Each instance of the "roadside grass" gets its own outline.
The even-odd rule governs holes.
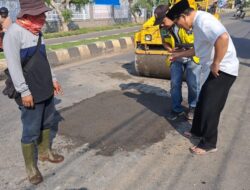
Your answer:
[[[124,23],[122,24],[117,24],[110,26],[94,27],[86,28],[82,28],[78,30],[65,32],[49,33],[44,33],[44,38],[46,39],[63,37],[76,35],[89,33],[94,32],[109,30],[115,29],[119,29],[129,27],[138,26],[141,24],[129,23]],[[92,39],[88,39],[75,42],[71,42],[54,45],[48,45],[47,48],[48,52],[50,50],[54,50],[64,48],[68,48],[80,45],[91,43],[99,41],[104,41],[112,39],[117,39],[121,37],[124,37],[133,35],[133,33],[128,33],[124,34],[110,36],[102,37]],[[4,53],[2,52],[0,52],[0,60],[3,59],[5,59]]]
[[[132,33],[123,33],[116,35],[105,36],[96,38],[88,39],[72,42],[68,42],[60,44],[51,45],[47,45],[47,49],[50,50],[65,49],[72,47],[78,46],[80,45],[84,45],[100,41],[106,41],[114,39],[118,39],[124,37],[128,37],[134,35],[134,32],[130,32]]]
[[[52,51],[60,49],[65,49],[78,46],[80,45],[84,45],[100,41],[106,41],[114,39],[118,39],[124,37],[129,37],[135,34],[133,33],[135,32],[130,32],[132,33],[123,33],[116,35],[105,36],[96,38],[88,39],[72,42],[60,43],[62,44],[48,45],[46,47],[47,51]],[[6,59],[2,51],[0,54],[0,60],[2,59]]]
[[[4,59],[5,57],[3,52],[0,52],[0,59]]]
[[[44,36],[45,39],[56,38],[70,36],[84,34],[94,32],[109,30],[115,29],[119,29],[123,28],[137,26],[141,24],[129,23],[124,23],[122,24],[117,24],[110,26],[95,27],[87,28],[82,28],[78,30],[65,32],[49,33],[45,33]]]

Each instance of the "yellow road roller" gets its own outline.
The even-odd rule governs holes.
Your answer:
[[[135,68],[138,75],[142,76],[159,78],[168,79],[170,78],[170,71],[168,61],[168,57],[170,54],[163,46],[163,39],[167,32],[166,29],[161,29],[159,25],[154,25],[155,21],[155,17],[153,16],[148,20],[144,23],[140,31],[136,32],[134,38],[135,42]],[[197,0],[199,1],[192,0],[188,0],[191,7],[196,10],[200,9],[202,10],[209,11],[209,6],[213,5],[213,0]],[[212,13],[219,19],[219,15],[216,10]],[[178,1],[172,2],[172,4],[179,2],[181,0],[176,0]],[[173,44],[172,45],[174,48]]]

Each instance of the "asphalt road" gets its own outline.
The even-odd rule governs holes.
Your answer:
[[[250,43],[250,17],[246,17],[245,19],[236,19],[233,17],[233,13],[229,13],[224,15],[223,14],[222,20],[223,24],[225,24],[227,29],[228,29],[236,47],[238,55],[239,58],[242,59],[242,62],[249,62],[250,58],[249,47],[248,47]]]
[[[26,178],[19,141],[21,133],[19,117],[19,111],[13,103],[0,94],[0,102],[1,106],[0,117],[0,189],[44,189],[67,190],[71,189],[86,190],[184,190],[250,190],[250,143],[249,139],[250,133],[249,129],[250,115],[250,88],[248,84],[250,77],[250,65],[246,63],[240,64],[240,74],[231,91],[220,121],[219,132],[218,153],[202,156],[194,156],[189,153],[188,148],[196,143],[185,138],[180,134],[192,126],[183,117],[173,123],[166,119],[170,109],[169,81],[165,80],[147,78],[136,76],[133,65],[134,55],[132,50],[120,55],[100,58],[86,62],[81,62],[66,66],[57,67],[55,71],[64,88],[64,96],[58,96],[55,102],[59,111],[58,116],[59,129],[57,138],[55,140],[54,147],[64,154],[66,159],[62,164],[55,165],[39,163],[39,167],[44,176],[45,182],[35,187],[30,185]],[[250,29],[248,20],[244,21],[235,21],[229,17],[224,20],[236,43],[243,37],[248,37],[246,30]],[[183,86],[184,106],[186,106],[187,88],[185,84]],[[243,52],[241,43],[236,51],[245,59]],[[1,90],[4,82],[0,82]],[[244,41],[249,46],[249,41]]]

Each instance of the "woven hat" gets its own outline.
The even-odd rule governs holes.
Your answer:
[[[19,0],[20,4],[20,7],[21,9],[18,15],[17,14],[17,18],[20,18],[24,16],[25,15],[30,15],[34,16],[39,15],[45,12],[49,11],[53,10],[52,9],[46,6],[43,0]]]
[[[167,5],[160,5],[155,9],[154,13],[154,17],[155,15],[156,20],[154,24],[155,25],[160,25],[163,21],[164,17],[165,19],[166,13],[169,9],[169,6]]]

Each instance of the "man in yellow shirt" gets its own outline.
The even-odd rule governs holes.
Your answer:
[[[143,28],[149,27],[152,26],[162,24],[158,21],[160,21],[165,17],[166,13],[169,9],[169,6],[167,5],[159,5],[159,7],[158,5],[154,11],[154,15],[150,18],[143,24]]]
[[[174,60],[170,60],[171,86],[172,111],[168,118],[170,120],[174,120],[181,116],[185,114],[184,109],[182,105],[182,83],[184,72],[186,72],[186,81],[188,88],[188,100],[189,108],[186,114],[186,119],[192,120],[193,118],[194,112],[200,91],[200,77],[201,67],[199,64],[199,58],[195,57],[185,57]],[[181,51],[185,49],[193,48],[194,38],[192,31],[188,32],[180,28],[171,21],[168,17],[168,13],[162,20],[158,19],[158,22],[162,22],[161,26],[166,28],[168,32],[167,36],[164,37],[165,42],[164,46],[169,52],[176,51]]]

